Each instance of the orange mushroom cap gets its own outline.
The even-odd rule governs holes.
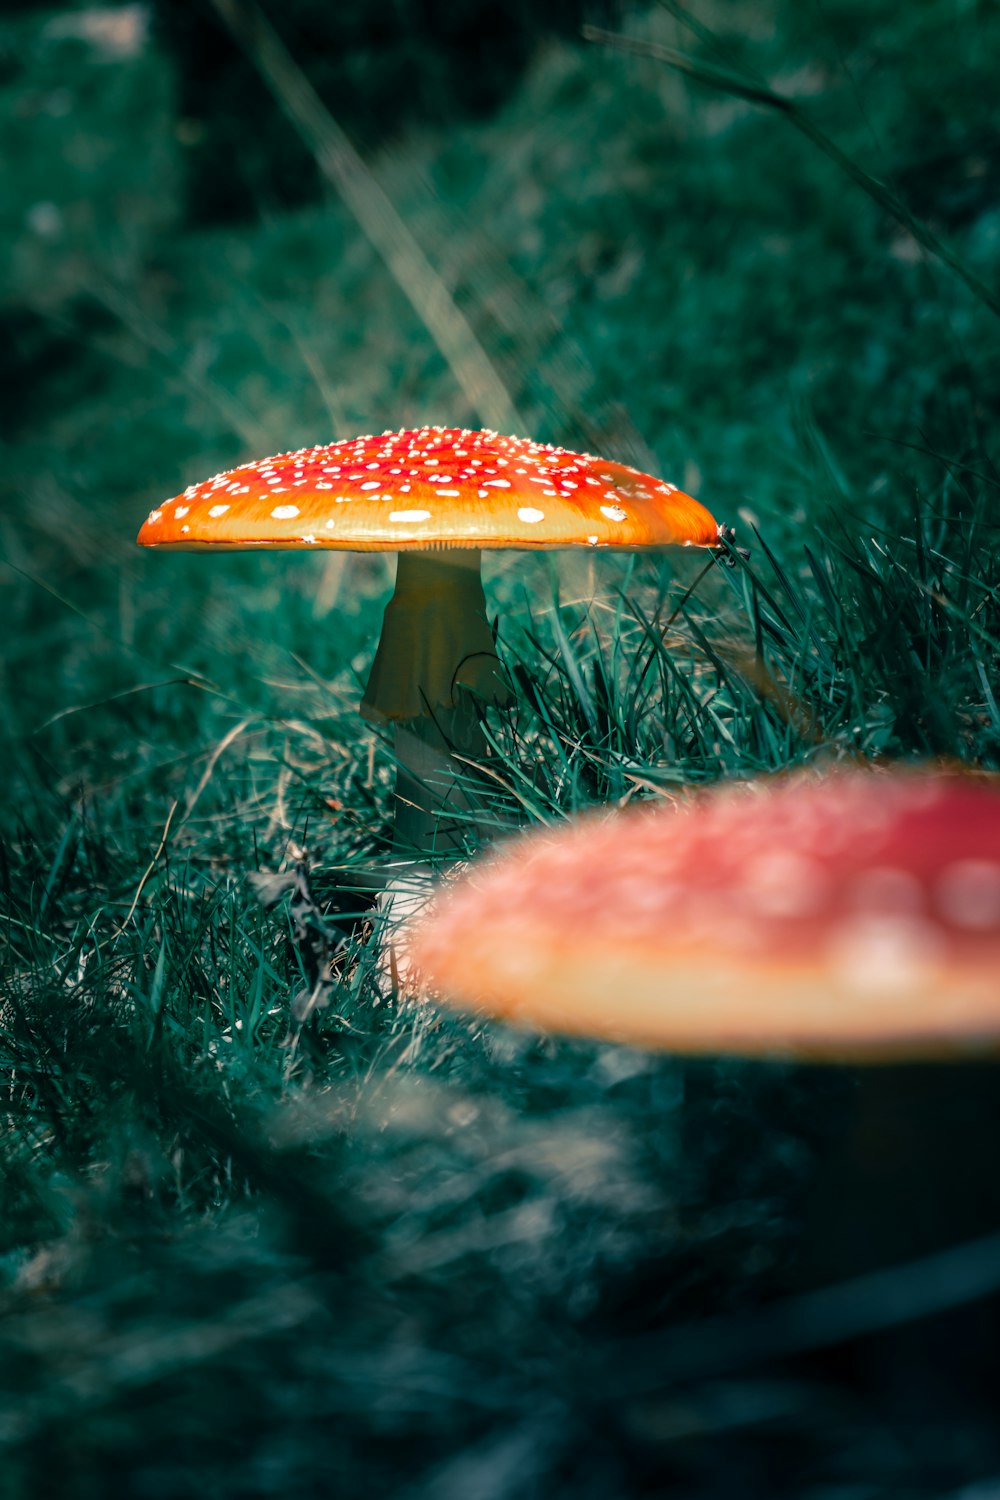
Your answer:
[[[204,547],[261,547],[413,550],[444,547],[533,549],[572,546],[640,547],[679,544],[713,547],[719,539],[719,525],[701,504],[672,485],[616,462],[486,431],[427,428],[340,441],[243,465],[191,487],[152,511],[137,536],[141,545],[193,549]]]
[[[703,792],[674,807],[620,812],[525,836],[448,887],[406,938],[408,956],[430,985],[457,1002],[518,1023],[688,1052],[784,1054],[830,1061],[953,1056],[1000,1044],[1000,790],[994,777],[899,769],[797,774]]]

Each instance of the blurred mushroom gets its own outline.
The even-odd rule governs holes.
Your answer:
[[[370,720],[394,722],[397,754],[396,851],[401,854],[461,848],[461,831],[442,826],[441,813],[463,805],[460,767],[453,756],[480,761],[488,751],[476,699],[502,706],[510,700],[487,620],[480,571],[481,548],[716,546],[722,531],[705,508],[675,487],[618,463],[492,432],[431,428],[360,437],[257,461],[200,483],[153,510],[138,534],[141,545],[190,549],[271,547],[398,551],[397,581],[361,706]]]
[[[527,834],[443,890],[425,919],[405,935],[411,961],[434,990],[462,1005],[545,1030],[586,1034],[685,1052],[776,1054],[831,1061],[957,1057],[996,1048],[1000,1040],[1000,791],[996,777],[904,768],[800,773],[703,792],[678,805],[588,817],[568,827]]]

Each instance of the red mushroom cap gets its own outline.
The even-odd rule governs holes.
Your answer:
[[[138,534],[140,545],[177,548],[226,547],[336,548],[354,550],[447,548],[546,548],[570,546],[638,547],[677,544],[712,546],[718,541],[718,524],[700,503],[670,484],[613,461],[485,431],[431,428],[367,436],[311,448],[247,464],[193,486],[152,511]]]
[[[447,889],[408,940],[408,953],[430,983],[460,1003],[483,1006],[495,1015],[553,1030],[591,1034],[682,1051],[782,1053],[830,1060],[953,1055],[1000,1043],[1000,793],[996,779],[959,773],[853,770],[820,775],[804,773],[700,793],[679,806],[592,817],[560,830],[527,835]]]

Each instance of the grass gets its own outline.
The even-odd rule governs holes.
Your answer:
[[[901,1261],[919,1284],[922,1254],[997,1226],[995,1087],[987,1070],[873,1077],[672,1058],[506,1032],[382,993],[360,869],[387,846],[392,755],[355,712],[389,572],[371,558],[137,557],[130,536],[151,502],[245,453],[426,420],[476,420],[420,319],[341,205],[326,200],[205,227],[187,216],[173,65],[153,32],[117,63],[31,10],[3,21],[2,140],[34,120],[29,153],[1,152],[9,412],[3,447],[2,888],[3,916],[0,1468],[8,1494],[482,1496],[726,1495],[808,1496],[967,1494],[1000,1471],[991,1389],[996,1301],[770,1364],[741,1346],[713,1372],[664,1377],[670,1332],[713,1313],[737,1319],[798,1287]],[[496,832],[714,780],[843,757],[936,758],[1000,767],[1000,571],[989,419],[998,395],[996,320],[969,285],[920,253],[881,206],[772,114],[682,80],[662,62],[563,41],[544,48],[491,118],[408,130],[372,161],[378,180],[445,281],[532,433],[643,461],[700,492],[752,552],[729,567],[672,557],[494,558],[488,587],[518,703],[490,719],[489,814]],[[788,91],[862,171],[887,182],[978,279],[996,285],[991,102],[998,19],[985,7],[838,4],[699,9],[700,38],[663,9],[626,17],[632,35]],[[309,952],[333,963],[326,1005],[301,1028],[288,1024],[293,998],[316,980]],[[305,866],[309,900],[267,883]],[[895,1141],[906,1170],[878,1178]]]

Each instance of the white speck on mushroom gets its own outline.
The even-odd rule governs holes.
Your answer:
[[[510,483],[508,480],[500,478],[501,479],[493,479],[485,482],[488,487],[507,488],[511,488]]]
[[[448,489],[438,489],[437,494],[442,497],[457,498],[460,494],[460,490]]]
[[[176,507],[174,514],[174,519],[180,519],[187,515],[191,507],[185,505]]]
[[[600,508],[601,514],[611,521],[621,522],[627,520],[627,512],[618,505],[602,505]]]
[[[417,510],[410,510],[394,511],[390,513],[389,518],[390,522],[400,522],[404,523],[419,522],[429,519],[430,515],[430,511],[421,509]]]
[[[378,490],[380,487],[380,481],[367,481],[360,485],[360,490],[367,491]]]
[[[230,504],[218,504],[211,507],[208,512],[209,517],[215,519],[220,517],[226,513],[230,508]]]
[[[536,523],[544,520],[544,511],[530,507],[520,507],[517,513],[520,520],[527,523]]]
[[[155,509],[148,514],[147,523],[154,523],[159,521],[162,516],[162,509]]]
[[[324,524],[326,529],[332,529],[335,524],[334,518],[328,518]]]
[[[930,977],[944,956],[944,942],[929,922],[911,916],[885,915],[868,916],[859,914],[842,922],[834,931],[827,945],[827,955],[840,982],[853,993],[867,994],[877,999],[907,1001],[916,985]]]
[[[316,536],[310,533],[301,536],[300,539],[304,544],[316,544],[317,540]]]
[[[937,904],[946,918],[956,926],[980,931],[1000,924],[1000,862],[982,859],[964,859],[952,862],[943,869],[938,877],[936,890]]]
[[[271,518],[279,520],[293,519],[300,514],[299,508],[294,505],[282,505],[275,508],[271,511]]]
[[[597,546],[599,541],[598,535],[591,535],[586,538],[587,543],[592,546]]]
[[[181,527],[182,534],[187,534],[190,530],[190,525],[185,525]]]
[[[782,918],[801,916],[814,911],[822,904],[827,890],[828,880],[819,864],[814,860],[788,850],[776,849],[745,861],[741,869],[740,904],[763,916]]]

